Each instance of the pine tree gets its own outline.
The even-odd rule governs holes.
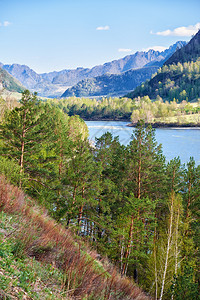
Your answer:
[[[65,162],[65,175],[62,182],[68,190],[68,197],[65,202],[63,207],[62,218],[64,221],[64,214],[67,224],[73,223],[78,226],[77,233],[86,235],[85,230],[82,225],[85,225],[85,220],[88,219],[92,224],[92,219],[91,212],[94,211],[97,204],[97,199],[99,191],[99,170],[94,161],[92,153],[89,144],[88,140],[78,140],[73,144],[74,150],[69,160]]]
[[[130,190],[134,192],[135,197],[139,198],[148,196],[153,199],[159,198],[162,193],[165,168],[165,159],[162,153],[161,145],[157,145],[155,138],[155,130],[150,126],[145,127],[144,121],[140,121],[137,125],[132,139],[128,147],[129,153],[129,161],[128,178],[129,186]]]
[[[158,199],[162,197],[162,193],[164,188],[164,170],[165,172],[164,163],[164,158],[161,150],[161,146],[158,146],[155,140],[155,133],[151,126],[145,127],[144,121],[141,121],[137,124],[132,141],[128,147],[129,153],[128,164],[129,162],[128,171],[128,179],[127,177],[128,188],[134,195],[135,199],[139,202],[144,199],[149,197],[154,202]],[[131,214],[129,234],[124,256],[126,260],[127,264],[129,255],[132,242],[133,244],[132,236],[133,238],[134,222],[134,218],[135,212],[132,212]],[[138,271],[135,267],[135,279],[138,280]],[[126,269],[124,265],[123,272],[124,274]],[[137,212],[139,216],[139,206]],[[134,258],[137,260],[137,257]]]
[[[1,154],[4,156],[14,160],[20,167],[20,177],[21,177],[19,185],[21,188],[23,174],[26,174],[28,180],[42,183],[41,178],[47,176],[47,160],[48,156],[47,152],[50,152],[50,138],[52,135],[52,129],[54,125],[53,121],[51,118],[51,108],[47,105],[40,104],[37,99],[36,94],[32,94],[27,90],[22,93],[21,105],[6,113],[2,123],[0,126],[0,132],[3,143],[1,149]],[[42,166],[46,165],[45,168]]]
[[[135,281],[142,281],[143,274],[146,262],[153,245],[153,233],[155,226],[156,221],[155,216],[155,212],[156,202],[151,201],[149,198],[137,198],[131,193],[130,197],[127,200],[126,204],[123,209],[123,222],[122,226],[128,229],[125,231],[124,242],[124,255],[122,259],[123,263],[122,267],[121,272],[124,276],[127,272],[130,274],[134,274]]]
[[[101,171],[100,180],[100,184],[101,188],[100,193],[98,200],[97,213],[97,217],[99,225],[97,228],[98,234],[98,249],[103,252],[112,254],[112,242],[109,243],[108,240],[111,241],[113,232],[114,224],[116,219],[117,209],[119,206],[122,199],[123,189],[124,184],[123,181],[124,177],[122,172],[125,172],[124,165],[124,146],[120,145],[118,137],[113,138],[111,133],[107,132],[100,137],[96,139],[95,147],[93,151],[95,160],[98,164]]]

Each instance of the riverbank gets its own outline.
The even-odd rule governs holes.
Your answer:
[[[151,123],[145,123],[146,126],[149,125],[153,126],[151,127],[154,128],[194,128],[192,127],[199,128],[200,130],[200,123],[188,123],[170,122],[155,122]],[[95,121],[104,122],[108,121],[119,122],[130,122],[130,119],[125,119],[107,118],[83,118],[83,120],[87,122],[88,121]],[[125,126],[131,127],[135,127],[137,123],[130,123]]]
[[[94,118],[96,117],[92,118],[88,118],[80,117],[85,121],[101,121],[99,122],[104,121],[112,121],[121,122],[119,121],[124,122],[130,122],[130,118]]]
[[[154,128],[193,128],[193,127],[197,129],[200,129],[200,123],[184,123],[186,124],[182,123],[181,124],[177,122],[172,123],[156,122],[154,123],[145,123],[146,126],[151,125],[153,129]],[[137,123],[131,123],[126,125],[129,127],[135,127]]]

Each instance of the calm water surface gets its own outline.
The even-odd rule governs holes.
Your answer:
[[[195,164],[200,164],[200,128],[166,128],[162,129],[158,128],[160,129],[156,129],[156,139],[159,144],[161,143],[163,147],[163,152],[165,156],[168,161],[173,158],[179,156],[182,163],[187,163],[192,155],[197,163]],[[128,127],[126,125],[131,122],[111,121],[85,121],[89,129],[90,139],[95,141],[95,137],[99,137],[107,131],[111,132],[115,136],[119,136],[119,139],[122,144],[127,145],[130,141],[134,128]]]

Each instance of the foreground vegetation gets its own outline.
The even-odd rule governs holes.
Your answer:
[[[8,184],[2,176],[0,178],[0,204],[1,208],[0,239],[0,296],[4,299],[37,299],[142,299],[148,299],[138,287],[125,278],[121,278],[112,265],[107,264],[105,269],[103,263],[95,260],[96,255],[95,251],[91,252],[79,240],[75,241],[70,231],[58,224],[48,216],[44,209],[37,207],[35,203],[26,198],[24,194],[17,188]]]
[[[0,298],[3,299],[54,299],[63,299],[63,297],[67,296],[67,292],[64,288],[65,278],[62,272],[50,263],[45,263],[34,258],[34,256],[27,256],[26,253],[27,242],[30,240],[31,236],[27,236],[27,226],[21,216],[17,214],[18,212],[16,208],[12,215],[4,212],[1,207],[0,220],[1,220],[0,227]],[[20,235],[20,230],[22,229],[25,235],[23,241]],[[2,187],[2,177],[1,179],[1,189],[5,188],[6,182]],[[41,249],[41,254],[45,252],[45,248]],[[24,241],[26,237],[28,241]],[[2,204],[2,198],[1,199],[1,206]],[[2,191],[0,196],[2,197]]]
[[[198,269],[199,261],[199,224],[200,166],[196,166],[192,157],[187,165],[182,165],[178,157],[167,163],[162,153],[162,147],[155,141],[155,133],[151,126],[145,127],[144,121],[138,122],[129,145],[124,146],[119,143],[118,139],[107,133],[96,140],[95,147],[91,147],[87,138],[88,134],[86,124],[78,117],[70,117],[55,106],[39,102],[35,96],[26,91],[23,95],[20,106],[3,112],[0,128],[1,137],[0,144],[0,172],[13,184],[18,186],[47,210],[50,215],[64,227],[48,219],[30,204],[28,208],[23,196],[18,190],[11,187],[2,178],[1,208],[7,213],[20,212],[25,223],[26,233],[23,228],[20,240],[27,254],[39,259],[53,259],[58,269],[65,270],[67,291],[71,291],[71,297],[87,296],[93,299],[135,299],[131,292],[137,291],[125,278],[126,274],[133,279],[154,299],[198,299],[197,283],[199,279]],[[82,245],[82,240],[90,244],[100,255],[108,257],[118,268],[122,279],[111,269],[98,266],[94,272],[94,261],[88,258],[87,251]],[[149,100],[145,98],[141,104],[150,105]],[[71,231],[76,237],[76,243],[71,237]]]

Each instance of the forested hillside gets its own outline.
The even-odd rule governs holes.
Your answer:
[[[179,49],[169,58],[168,59],[165,64],[168,65],[176,63],[174,64],[176,64],[179,62],[183,64],[184,63],[190,61],[196,61],[200,56],[200,27],[199,30],[196,34],[190,41],[187,45],[185,45]]]
[[[70,117],[54,106],[39,102],[36,96],[24,91],[20,106],[3,114],[0,126],[0,171],[9,181],[22,189],[39,204],[45,207],[49,214],[58,222],[73,232],[80,244],[84,241],[90,244],[102,256],[107,256],[109,260],[117,266],[123,281],[126,275],[133,279],[147,294],[155,299],[198,299],[198,290],[197,283],[199,279],[198,267],[199,263],[199,224],[200,166],[196,166],[192,157],[185,167],[177,157],[167,163],[162,152],[162,146],[157,144],[154,130],[149,126],[145,127],[144,121],[138,122],[129,145],[124,146],[108,132],[95,141],[95,146],[91,146],[87,138],[88,134],[86,124],[78,117]],[[47,230],[47,222],[37,214],[38,210],[25,208],[21,195],[13,204],[12,199],[15,199],[7,185],[3,183],[11,200],[7,201],[8,196],[1,196],[1,208],[9,214],[17,206],[25,220],[34,214],[33,227],[30,219],[30,245],[25,244],[24,250],[26,254],[33,255],[37,260],[37,255],[42,253],[44,259],[57,253],[56,246],[64,250],[63,256],[56,256],[55,262],[66,270],[64,287],[69,290],[74,298],[78,299],[90,263],[81,262],[85,267],[76,272],[73,266],[79,263],[68,256],[61,239],[56,240],[56,224],[51,221],[51,230]],[[128,294],[133,291],[127,280],[126,289],[124,281],[115,284],[115,275],[102,285],[101,293],[96,296],[92,283],[99,282],[100,278],[91,276],[90,284],[83,292],[82,296],[98,299],[143,299],[144,295]],[[47,234],[43,235],[37,226],[38,221]],[[0,256],[7,255],[6,249]],[[36,233],[41,234],[37,240]],[[81,250],[72,250],[73,253]]]
[[[151,78],[152,75],[157,71],[158,67],[153,66],[151,67],[146,67],[134,70],[130,70],[121,74],[116,75],[114,74],[105,74],[101,76],[83,80],[78,83],[71,88],[66,90],[61,97],[67,97],[74,96],[78,97],[101,96],[110,96],[123,95],[124,93],[129,91],[141,84],[144,80]]]
[[[197,100],[200,96],[200,34],[200,30],[191,40],[188,44],[175,52],[165,63],[162,68],[160,68],[155,76],[149,81],[147,81],[126,96],[133,98],[135,97],[148,95],[151,99],[155,99],[158,95],[162,97],[167,100],[172,100],[174,99],[180,102],[180,101],[184,100],[189,101]]]
[[[174,100],[180,102],[183,100],[190,101],[188,102],[197,100],[200,96],[200,60],[199,60],[195,62],[186,62],[183,64],[179,63],[177,64],[165,65],[160,69],[158,71],[155,77],[154,77],[149,81],[147,81],[139,87],[135,89],[132,93],[126,95],[130,97],[143,96],[148,95],[151,99],[155,99],[158,95],[164,99],[169,100]]]

